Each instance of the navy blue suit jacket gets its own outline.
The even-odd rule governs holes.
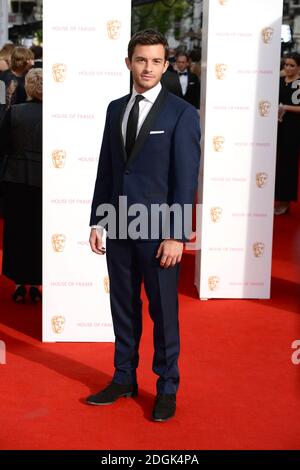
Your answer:
[[[131,155],[127,158],[121,129],[123,117],[130,95],[111,102],[108,107],[91,211],[90,225],[101,225],[101,217],[96,215],[97,208],[100,204],[109,203],[114,205],[117,209],[119,196],[128,196],[128,206],[138,203],[143,204],[150,210],[151,204],[178,204],[183,208],[183,204],[193,204],[197,186],[200,156],[200,127],[198,113],[193,106],[162,88],[160,93],[145,120],[138,135]],[[170,238],[174,238],[171,228]],[[183,235],[180,239],[185,240]]]

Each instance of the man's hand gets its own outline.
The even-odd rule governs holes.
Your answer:
[[[90,237],[89,240],[90,246],[93,252],[97,254],[104,255],[105,253],[105,248],[103,247],[103,243],[102,238],[103,232],[101,228],[97,229],[96,228],[92,228],[90,233]]]
[[[184,243],[176,240],[164,240],[160,245],[157,253],[156,258],[161,258],[160,262],[160,266],[164,268],[169,268],[170,266],[174,267],[178,263],[180,263],[182,256],[183,249]]]

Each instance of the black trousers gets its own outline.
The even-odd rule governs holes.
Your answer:
[[[139,361],[139,346],[142,330],[142,302],[140,298],[141,286],[143,278],[147,296],[149,301],[149,312],[154,324],[153,336],[154,344],[153,370],[159,377],[157,383],[157,392],[164,393],[176,393],[179,383],[178,357],[179,351],[178,294],[177,296],[179,265],[167,269],[161,268],[156,255],[160,242],[151,241],[115,240],[107,239],[107,261],[110,280],[110,296],[112,316],[115,336],[115,354],[114,358],[115,372],[113,380],[121,384],[137,383],[136,371]]]

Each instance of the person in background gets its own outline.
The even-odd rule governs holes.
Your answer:
[[[298,189],[298,167],[300,147],[300,82],[296,82],[300,79],[300,55],[297,53],[292,53],[285,56],[284,69],[285,75],[280,78],[279,107],[277,149],[276,176],[275,185],[275,206],[274,211],[275,215],[282,215],[289,211],[291,201],[297,201]]]
[[[198,111],[200,108],[200,83],[198,77],[189,70],[189,54],[182,52],[178,52],[176,56],[177,77],[180,83],[182,94],[182,98],[186,101],[194,106]]]
[[[2,268],[2,274],[15,282],[15,291],[11,296],[16,303],[24,302],[27,291],[26,285],[30,285],[29,294],[32,303],[41,300],[41,293],[39,287],[42,283],[42,147],[42,88],[43,82],[42,69],[31,69],[25,77],[25,89],[29,100],[25,103],[14,105],[8,110],[2,136],[6,137],[6,162],[3,173],[2,182],[4,201],[3,259]]]
[[[15,45],[11,43],[8,43],[4,45],[0,51],[0,72],[2,72],[9,69],[11,66],[11,56],[13,51],[16,46]],[[0,78],[1,80],[1,75]]]
[[[29,49],[25,47],[14,47],[11,58],[11,65],[10,69],[8,69],[1,73],[0,78],[5,84],[6,88],[6,103],[7,109],[14,104],[17,104],[25,102],[27,98],[24,86],[26,73],[33,67],[34,63],[34,56],[33,52]]]

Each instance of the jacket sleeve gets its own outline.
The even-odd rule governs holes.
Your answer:
[[[112,161],[111,156],[110,133],[110,104],[107,110],[106,119],[102,142],[95,185],[93,198],[92,203],[90,221],[90,226],[97,225],[100,221],[100,217],[96,215],[97,207],[102,204],[109,203],[111,195],[112,183]]]
[[[170,231],[171,238],[178,239],[182,241],[188,241],[192,230],[192,208],[194,203],[198,182],[198,177],[201,151],[200,148],[200,124],[198,112],[193,106],[188,106],[181,115],[176,126],[173,136],[172,151],[172,158],[170,176],[170,197],[169,201],[171,205],[176,204],[179,211],[172,212]]]

